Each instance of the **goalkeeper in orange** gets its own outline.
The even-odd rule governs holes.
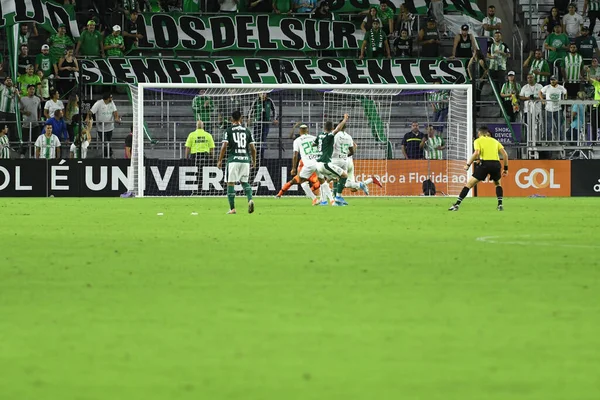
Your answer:
[[[286,191],[294,184],[300,184],[305,193],[308,189],[314,195],[319,196],[320,183],[315,172],[316,160],[318,156],[317,150],[313,145],[315,138],[308,134],[308,126],[302,123],[299,127],[299,132],[300,136],[294,141],[294,153],[291,173],[294,177],[290,181],[286,183],[275,197],[280,199]],[[292,137],[294,132],[296,125],[292,131]],[[307,192],[306,195],[312,198]]]

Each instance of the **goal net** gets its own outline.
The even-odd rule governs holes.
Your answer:
[[[346,113],[351,117],[343,131],[350,135],[357,149],[349,164],[350,180],[358,183],[344,192],[344,196],[365,196],[364,191],[356,188],[362,181],[371,196],[423,196],[423,181],[430,180],[435,184],[437,195],[457,195],[467,181],[467,174],[462,167],[472,151],[473,137],[471,87],[467,85],[354,85],[335,86],[283,84],[279,85],[143,84],[131,88],[134,114],[131,177],[131,191],[137,196],[225,196],[225,166],[217,168],[217,161],[225,129],[230,126],[232,112],[239,111],[242,115],[242,124],[251,131],[257,150],[257,164],[249,180],[255,194],[274,196],[291,178],[293,140],[299,135],[299,125],[307,125],[309,134],[316,136],[324,130],[327,122],[337,125]],[[214,143],[214,149],[206,153],[206,139],[189,134],[200,128],[209,133]],[[305,195],[300,187],[293,183],[285,195]]]

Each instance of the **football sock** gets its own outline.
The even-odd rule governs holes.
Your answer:
[[[498,205],[502,205],[503,203],[503,190],[502,186],[497,186],[496,189],[496,194],[498,201]]]
[[[468,194],[469,190],[470,190],[469,188],[465,186],[462,190],[455,204],[456,205],[460,205],[461,203]]]
[[[278,192],[278,196],[283,196],[284,193],[288,191],[293,184],[291,180],[290,182],[285,183],[282,187],[280,191]]]
[[[228,184],[227,189],[227,195],[230,207],[230,210],[233,210],[235,207],[234,202],[235,204],[235,190],[234,186],[229,186]]]
[[[292,185],[300,183],[299,182],[299,176],[297,175],[289,181],[285,183],[282,187],[282,189],[278,192],[278,196],[283,196],[283,194],[287,192],[291,187]]]
[[[325,184],[321,185],[321,200],[323,201],[327,200],[331,201],[333,200],[333,196],[330,188],[328,183],[323,183]]]
[[[342,192],[345,187],[347,180],[347,178],[340,178],[338,183],[338,187],[337,191],[336,196],[341,196]]]
[[[347,180],[345,186],[345,187],[353,189],[358,189],[360,188],[360,184],[358,182],[350,180]]]
[[[301,185],[301,186],[305,193],[307,197],[308,197],[313,200],[317,198],[316,197],[315,194],[311,191],[308,180],[304,182]]]
[[[317,180],[313,182],[311,180],[311,187],[313,191],[315,191],[319,189],[320,187],[320,182]]]
[[[252,188],[250,184],[246,182],[242,182],[242,186],[248,200],[248,201],[252,200]]]
[[[365,185],[369,185],[369,184],[373,183],[373,179],[371,178],[369,178],[365,180],[364,183]]]

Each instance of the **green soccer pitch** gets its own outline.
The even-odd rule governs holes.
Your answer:
[[[3,199],[0,206],[3,239],[0,254],[0,398],[10,400],[160,400],[164,399],[317,400],[489,400],[596,400],[600,391],[600,272],[599,261],[600,203],[594,199],[505,199],[506,212],[495,212],[495,199],[466,199],[458,213],[445,211],[455,199],[352,199],[348,207],[312,207],[307,199],[256,199],[256,213],[247,215],[244,197],[236,197],[239,215],[226,215],[228,199]]]

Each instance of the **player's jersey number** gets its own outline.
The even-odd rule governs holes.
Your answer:
[[[238,148],[242,148],[245,149],[246,147],[246,133],[244,132],[233,132],[233,139],[236,144]]]
[[[302,143],[302,146],[303,152],[308,158],[308,159],[312,160],[317,158],[317,150],[312,141],[310,142],[306,142]]]
[[[346,144],[342,143],[341,145],[340,143],[340,153],[339,158],[347,158],[348,156],[350,145],[351,144]]]

